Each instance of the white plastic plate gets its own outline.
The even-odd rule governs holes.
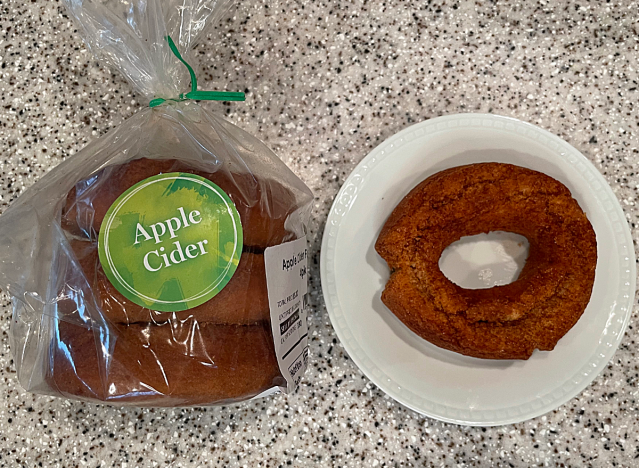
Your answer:
[[[632,310],[635,287],[635,260],[631,235],[620,205],[603,177],[585,157],[562,139],[537,127],[511,118],[479,114],[461,114],[437,118],[414,125],[398,133],[373,150],[353,171],[336,197],[327,221],[321,250],[321,277],[324,297],[333,326],[351,358],[372,381],[395,400],[424,415],[456,424],[487,426],[520,422],[551,411],[580,393],[599,373],[612,357],[622,338]],[[399,201],[419,182],[433,174],[449,167],[488,161],[511,163],[546,173],[565,184],[587,214],[596,232],[598,255],[595,283],[590,303],[579,321],[551,352],[536,351],[528,361],[496,361],[471,358],[436,347],[410,331],[381,302],[380,296],[389,275],[388,267],[374,249],[374,244],[385,221]],[[507,257],[507,269],[517,269]],[[488,239],[484,244],[496,245]]]

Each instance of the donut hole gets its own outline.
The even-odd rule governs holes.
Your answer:
[[[528,255],[529,245],[528,240],[523,236],[511,232],[495,231],[489,233],[463,237],[459,240],[449,245],[443,252],[439,260],[439,267],[443,274],[452,282],[465,289],[486,289],[495,286],[508,284],[516,280],[524,266]]]

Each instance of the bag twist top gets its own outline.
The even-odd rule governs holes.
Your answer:
[[[137,1],[111,0],[63,0],[74,17],[86,42],[95,56],[104,62],[119,70],[138,92],[150,101],[155,98],[172,99],[176,98],[187,89],[190,78],[188,73],[167,44],[166,37],[171,37],[184,59],[190,63],[190,52],[202,37],[208,25],[217,22],[231,4],[231,0],[159,0]]]

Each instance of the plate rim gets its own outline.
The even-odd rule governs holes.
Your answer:
[[[320,256],[320,271],[322,292],[332,326],[349,356],[365,376],[386,394],[403,405],[421,414],[442,421],[461,425],[490,427],[523,422],[550,412],[578,395],[589,386],[611,360],[623,339],[633,310],[636,281],[635,253],[631,234],[625,214],[613,190],[598,169],[578,150],[560,137],[532,124],[512,117],[481,113],[461,113],[432,118],[409,126],[389,137],[367,154],[354,168],[334,198],[323,233]],[[419,407],[390,388],[391,378],[377,367],[377,371],[386,377],[386,383],[374,375],[374,369],[366,363],[367,359],[376,367],[353,338],[347,337],[348,331],[340,322],[345,315],[338,304],[333,304],[332,298],[338,299],[335,283],[335,273],[328,268],[332,260],[327,257],[334,249],[342,215],[349,211],[341,206],[353,203],[356,198],[356,179],[364,180],[363,174],[372,169],[393,150],[395,144],[401,146],[415,138],[406,139],[410,134],[417,134],[416,138],[426,134],[426,128],[433,127],[435,132],[450,130],[450,122],[467,119],[473,123],[462,127],[486,127],[515,132],[524,137],[536,137],[537,141],[555,153],[557,157],[566,162],[583,178],[585,172],[574,166],[580,161],[602,186],[602,190],[613,202],[612,210],[619,216],[622,227],[623,241],[618,242],[620,255],[622,246],[629,247],[627,252],[628,266],[620,268],[622,280],[626,279],[623,273],[630,278],[626,289],[619,287],[618,298],[627,290],[627,300],[615,309],[624,313],[623,321],[611,347],[600,341],[591,354],[596,355],[599,348],[607,348],[594,367],[592,358],[564,382],[568,382],[581,372],[582,381],[573,384],[572,388],[538,407],[522,413],[520,407],[531,402],[524,402],[512,407],[506,407],[501,410],[506,416],[481,420],[468,417],[450,417],[435,410],[429,410]],[[451,408],[436,402],[431,402],[433,407]],[[540,396],[540,401],[557,389]],[[590,367],[588,374],[582,374],[585,367]],[[511,409],[518,414],[509,415]],[[484,411],[475,409],[476,414]],[[607,210],[606,217],[610,222]]]

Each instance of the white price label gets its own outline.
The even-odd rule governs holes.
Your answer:
[[[280,369],[287,382],[287,389],[282,389],[289,393],[296,388],[307,367],[308,355],[308,330],[306,314],[306,308],[308,299],[307,262],[308,251],[305,237],[294,241],[267,248],[264,253],[271,320],[275,349]]]

